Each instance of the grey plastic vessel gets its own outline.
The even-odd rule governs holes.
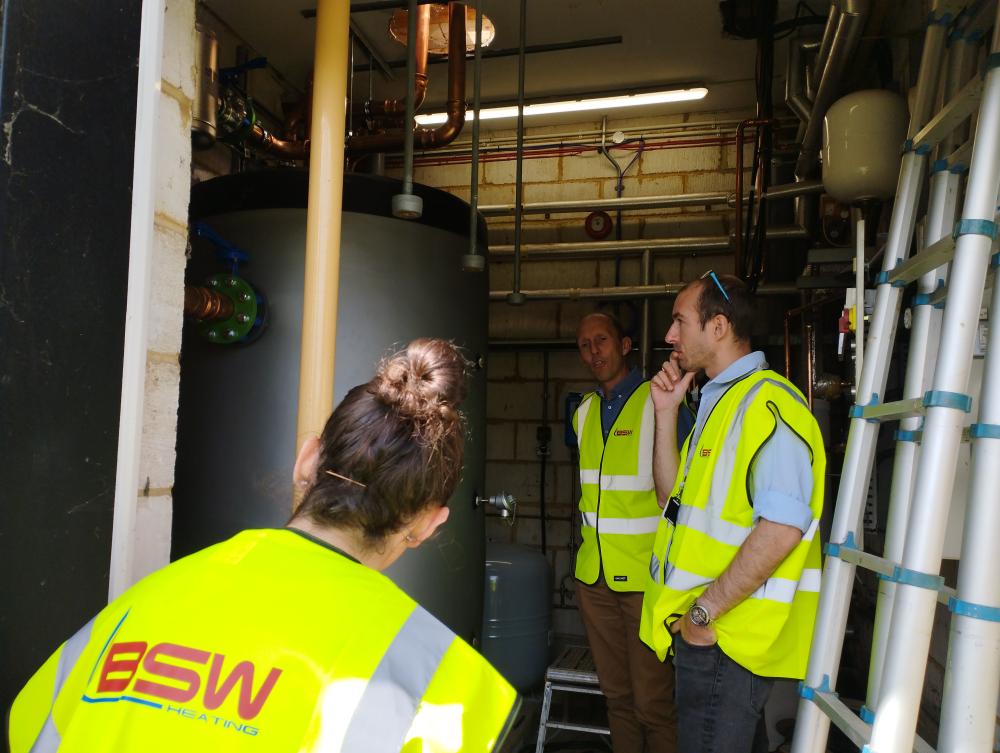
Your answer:
[[[486,548],[485,593],[483,620],[483,655],[520,691],[525,692],[541,684],[548,666],[551,637],[551,596],[552,580],[548,560],[539,552],[522,546],[490,542]]]
[[[191,221],[204,220],[216,233],[250,254],[250,261],[238,272],[267,295],[270,323],[259,339],[246,345],[218,346],[202,341],[193,325],[184,327],[176,468],[173,558],[225,539],[244,528],[282,527],[290,514],[298,387],[308,172],[301,170],[278,170],[223,177],[194,187]],[[417,185],[426,209],[423,221],[409,222],[389,217],[391,196],[399,191],[399,182],[373,176],[347,175],[345,183],[335,400],[341,399],[350,387],[370,379],[377,361],[414,338],[428,336],[451,339],[466,348],[471,358],[485,357],[487,345],[487,279],[485,275],[461,272],[460,257],[468,251],[468,206],[452,195]],[[405,555],[386,574],[466,640],[476,641],[481,623],[484,541],[483,512],[472,504],[477,492],[482,493],[485,447],[485,370],[471,373],[469,395],[463,407],[469,427],[462,483],[450,501],[451,517],[438,536]],[[187,283],[196,284],[225,268],[207,241],[194,241]]]

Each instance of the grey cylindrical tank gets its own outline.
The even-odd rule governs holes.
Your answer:
[[[516,545],[491,542],[486,546],[485,597],[483,619],[483,655],[519,690],[523,692],[537,686],[543,681],[549,658],[551,611],[551,577],[548,562],[540,552]]]
[[[184,328],[174,501],[173,552],[174,559],[226,538],[243,528],[282,527],[290,516],[298,392],[308,172],[301,170],[275,170],[228,176],[196,185],[192,193],[191,219],[204,221],[219,235],[249,253],[250,261],[238,272],[266,295],[270,323],[259,338],[249,345],[215,346],[202,340],[193,325]],[[400,182],[374,176],[347,175],[345,181],[334,401],[339,401],[350,387],[370,379],[377,361],[417,337],[443,337],[464,346],[472,359],[484,356],[487,348],[487,278],[461,272],[460,259],[468,250],[468,205],[451,195],[418,185],[414,189],[424,197],[424,218],[413,223],[389,216],[391,196],[399,191]],[[483,512],[472,504],[477,492],[483,492],[485,436],[485,372],[474,369],[464,410],[469,422],[465,467],[445,529],[418,549],[410,551],[386,573],[406,591],[468,641],[477,638],[481,621],[484,550]],[[187,284],[200,284],[207,276],[225,269],[209,242],[194,241]]]

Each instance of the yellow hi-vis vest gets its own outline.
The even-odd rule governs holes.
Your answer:
[[[702,592],[724,572],[753,528],[751,469],[756,455],[781,421],[807,443],[812,461],[811,525],[797,545],[760,589],[713,623],[722,652],[758,676],[804,678],[818,603],[821,569],[820,541],[817,531],[823,503],[825,456],[820,429],[796,387],[773,371],[761,370],[747,375],[729,387],[709,415],[692,454],[686,481],[682,488],[684,459],[688,457],[690,435],[681,450],[681,464],[672,494],[681,496],[675,525],[668,520],[669,504],[661,517],[650,562],[639,636],[664,660],[673,639],[667,626],[685,612]]]
[[[584,397],[574,416],[574,425],[579,447],[581,494],[579,508],[582,514],[581,543],[576,560],[575,577],[586,584],[595,584],[603,570],[606,584],[615,591],[641,591],[647,578],[648,564],[660,511],[656,498],[652,474],[652,456],[654,432],[654,415],[649,382],[643,382],[627,399],[605,442],[601,422],[601,399],[595,392]]]
[[[112,603],[54,653],[15,699],[10,718],[11,753],[94,753],[130,751],[149,753],[324,752],[491,751],[503,735],[517,705],[517,694],[490,664],[381,574],[288,530],[253,530],[185,558],[144,579]]]

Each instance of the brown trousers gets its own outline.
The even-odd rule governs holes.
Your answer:
[[[660,662],[656,654],[640,640],[639,631],[643,594],[634,592],[614,592],[606,584],[602,576],[592,587],[577,580],[576,589],[581,614],[596,667],[602,692],[606,696],[613,749],[615,753],[671,753],[677,752],[673,668],[669,662]]]

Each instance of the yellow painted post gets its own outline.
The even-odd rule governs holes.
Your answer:
[[[339,286],[345,127],[348,72],[347,68],[349,37],[349,0],[319,0],[316,17],[316,46],[311,129],[309,193],[307,217],[305,273],[296,453],[309,436],[318,436],[333,407],[333,397]]]

